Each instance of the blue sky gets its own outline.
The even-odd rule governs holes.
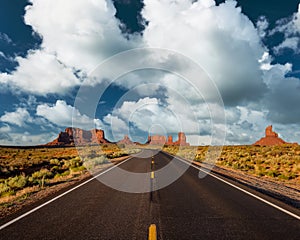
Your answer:
[[[208,101],[215,107],[209,111],[219,111],[224,106],[191,93],[194,91],[183,80],[171,74],[160,71],[145,70],[126,74],[107,86],[105,81],[110,81],[109,76],[101,76],[96,85],[90,83],[91,75],[100,63],[122,51],[144,47],[166,48],[184,55],[199,64],[215,83],[223,100],[227,123],[216,122],[217,127],[226,131],[225,144],[251,144],[261,137],[266,126],[272,124],[281,137],[290,142],[300,142],[300,111],[298,105],[300,98],[300,41],[300,19],[299,0],[281,1],[262,1],[254,0],[226,1],[201,0],[197,1],[145,0],[144,2],[127,0],[90,0],[64,1],[52,0],[10,1],[2,1],[0,15],[0,145],[31,145],[47,143],[53,139],[59,132],[72,125],[72,113],[74,127],[90,128],[89,122],[95,123],[96,127],[104,129],[108,138],[113,141],[119,140],[125,134],[129,134],[134,141],[145,141],[149,133],[171,134],[175,137],[178,131],[184,129],[190,142],[197,144],[211,144],[211,120],[207,111]],[[98,103],[95,115],[82,108],[78,110],[74,102],[82,84],[87,84],[91,92],[107,87],[100,99],[96,99]],[[178,64],[178,68],[183,66],[167,59],[165,64]]]

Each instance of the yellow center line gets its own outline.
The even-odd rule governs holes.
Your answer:
[[[157,233],[156,226],[155,224],[151,224],[149,228],[149,233],[148,240],[157,240]]]
[[[155,175],[154,177],[154,172],[152,170],[151,175],[151,179],[154,179]]]

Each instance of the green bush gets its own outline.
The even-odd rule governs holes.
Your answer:
[[[39,171],[35,172],[31,175],[32,177],[32,178],[36,179],[40,179],[44,177],[45,178],[49,178],[53,175],[52,172],[51,172],[47,169],[42,169]]]
[[[108,162],[107,158],[106,157],[102,155],[102,156],[96,158],[90,159],[86,159],[83,164],[84,167],[89,170],[94,169],[96,166],[101,165]]]
[[[7,184],[10,188],[16,190],[21,189],[25,187],[27,183],[27,178],[25,176],[21,175],[20,176],[16,176],[8,179]]]
[[[42,169],[39,171],[35,172],[32,174],[30,179],[28,180],[34,184],[38,184],[43,188],[45,183],[45,179],[50,178],[53,176],[53,173],[47,169]]]
[[[50,162],[51,165],[54,165],[59,166],[60,165],[60,161],[57,159],[51,159]]]
[[[83,166],[77,166],[79,167],[74,167],[70,168],[71,172],[77,172],[84,171],[86,168]]]
[[[0,183],[0,196],[1,196],[6,193],[12,190],[11,189],[7,184],[8,183]]]

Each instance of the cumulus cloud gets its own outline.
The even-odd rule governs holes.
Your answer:
[[[257,30],[253,24],[246,16],[241,13],[241,9],[236,6],[236,1],[228,1],[216,7],[214,0],[193,1],[176,1],[166,0],[162,1],[154,0],[145,0],[142,15],[148,23],[144,32],[144,40],[147,45],[153,47],[158,47],[170,49],[180,52],[191,58],[203,67],[215,82],[220,91],[226,105],[235,105],[240,102],[247,100],[254,100],[261,96],[266,88],[262,78],[262,74],[258,60],[263,56],[264,49],[259,36]]]
[[[265,78],[268,83],[269,90],[263,100],[265,105],[268,112],[267,116],[272,122],[286,124],[299,123],[300,109],[299,110],[300,92],[300,82],[298,78],[290,77],[285,77],[286,74],[292,70],[292,64],[278,65],[273,66],[269,71],[265,73]]]
[[[279,32],[284,34],[284,38],[283,42],[276,46],[274,48],[275,53],[279,54],[282,53],[282,50],[287,49],[291,49],[296,52],[294,53],[299,53],[300,32],[300,5],[299,3],[298,12],[294,14],[291,18],[285,18],[278,21],[277,20],[277,25],[271,32],[270,30],[270,35],[272,35]]]
[[[0,144],[3,145],[12,145],[17,146],[15,145],[24,146],[33,146],[38,145],[45,144],[51,141],[57,137],[57,133],[53,132],[48,133],[44,133],[34,134],[27,132],[19,133],[21,132],[5,133],[4,134],[0,132]]]
[[[138,35],[123,36],[119,27],[121,22],[114,16],[116,12],[115,8],[110,0],[79,0],[75,2],[71,0],[59,1],[61,0],[47,0],[43,1],[31,0],[31,4],[26,7],[26,13],[24,17],[26,24],[31,26],[36,34],[40,35],[42,43],[39,49],[29,51],[26,57],[16,57],[15,61],[19,64],[16,70],[8,74],[4,73],[0,73],[0,83],[28,92],[44,95],[48,93],[58,93],[63,94],[69,89],[78,85],[84,76],[101,62],[108,57],[123,50],[137,46]],[[6,37],[2,34],[0,38]]]
[[[141,14],[147,24],[142,35],[123,35],[120,29],[120,22],[115,16],[116,10],[110,0],[81,0],[75,1],[43,0],[30,0],[31,5],[26,6],[25,23],[31,26],[36,34],[41,36],[42,42],[39,49],[29,51],[27,56],[14,58],[18,65],[12,73],[0,73],[0,83],[13,89],[41,95],[53,94],[57,93],[63,95],[86,80],[88,73],[105,59],[121,51],[142,46],[164,48],[183,54],[201,66],[216,84],[224,101],[228,127],[228,143],[249,142],[253,140],[250,135],[258,134],[269,121],[279,123],[297,123],[300,115],[297,104],[299,100],[299,79],[285,77],[292,68],[291,64],[273,64],[269,49],[263,45],[262,40],[266,35],[269,26],[266,18],[261,17],[255,25],[242,12],[236,1],[227,1],[217,6],[213,0],[192,1],[188,0],[144,0],[144,7]],[[46,120],[58,126],[73,126],[89,129],[95,125],[100,128],[112,127],[119,138],[130,125],[143,132],[147,132],[153,124],[161,126],[169,133],[175,133],[183,129],[192,141],[209,141],[211,125],[211,111],[219,113],[223,110],[221,104],[216,103],[214,98],[205,98],[193,89],[193,85],[200,86],[205,96],[210,96],[205,84],[202,85],[203,76],[189,84],[178,76],[163,72],[148,71],[131,73],[120,78],[116,84],[127,89],[134,89],[137,99],[125,100],[102,119],[94,119],[68,104],[63,100],[59,100],[54,104],[39,104],[33,99],[39,121]],[[273,49],[278,55],[283,50],[288,48],[298,52],[300,25],[300,6],[299,11],[290,18],[279,21],[276,28],[268,34],[284,32],[285,40]],[[20,127],[34,120],[28,113],[29,106],[22,105],[14,112],[6,112],[0,120]],[[176,57],[162,58],[149,55],[140,56],[139,60],[146,62],[154,60],[170,65],[177,69],[193,74],[192,69]],[[110,79],[110,69],[97,80]],[[86,84],[95,84],[91,78]],[[121,63],[113,69],[124,67]],[[0,35],[0,39],[5,39],[5,35]]]
[[[167,102],[163,103],[159,99],[146,97],[147,98],[142,98],[136,101],[124,101],[121,105],[114,109],[113,114],[108,114],[104,119],[105,123],[110,125],[111,130],[115,136],[122,136],[126,133],[135,132],[142,132],[148,134],[172,135],[176,138],[178,132],[183,131],[195,142],[197,138],[191,136],[201,135],[203,140],[204,139],[208,138],[211,133],[211,126],[210,115],[203,110],[204,106],[199,106],[200,112],[196,109],[188,105],[188,103],[181,99],[177,98],[171,99]]]
[[[5,114],[0,117],[0,121],[16,125],[20,127],[24,127],[26,124],[27,123],[31,123],[33,119],[32,118],[26,108],[17,108],[15,112],[5,112]]]
[[[162,105],[158,99],[146,97],[138,100],[139,101],[127,101],[123,102],[119,108],[115,108],[112,114],[107,115],[104,119],[108,123],[110,122],[107,120],[113,120],[117,123],[115,127],[113,121],[111,127],[114,134],[119,132],[120,121],[122,123],[121,131],[128,130],[125,132],[129,132],[129,126],[131,125],[136,128],[144,132],[150,133],[151,129],[154,125],[159,126],[167,133],[172,133],[180,131],[180,125],[174,114],[167,107]]]
[[[267,34],[266,30],[268,29],[269,25],[269,23],[266,17],[265,16],[261,16],[258,20],[256,24],[258,33],[261,38],[264,38]]]
[[[11,73],[0,73],[0,83],[5,84],[17,89],[31,93],[44,95],[50,93],[58,93],[62,94],[71,87],[77,86],[80,82],[78,78],[74,74],[72,69],[59,62],[56,56],[48,53],[44,50],[34,50],[29,52],[25,58],[23,57],[15,57],[18,63],[18,67]]]
[[[286,38],[283,42],[273,48],[273,49],[275,52],[275,53],[279,54],[285,49],[290,49],[294,51],[295,53],[299,53],[300,52],[299,48],[299,44],[300,40],[298,37],[289,37],[291,38]]]
[[[44,104],[38,105],[36,111],[36,115],[42,117],[46,119],[50,122],[59,126],[70,127],[72,127],[70,126],[82,128],[88,130],[97,127],[97,128],[101,128],[103,126],[102,122],[98,119],[92,119],[89,117],[85,115],[80,113],[77,109],[72,106],[68,105],[65,101],[61,100],[57,100],[57,101],[54,105]]]
[[[35,0],[31,0],[31,5],[26,7],[25,21],[28,25],[32,26],[35,32],[42,36],[43,40],[42,45],[47,50],[55,52],[58,58],[67,65],[86,71],[90,71],[102,61],[108,57],[131,46],[134,42],[134,36],[129,36],[131,42],[123,36],[119,27],[120,23],[115,16],[116,10],[110,0],[101,0],[97,1],[91,0],[79,0],[75,2],[71,0],[59,1],[61,0],[47,0],[43,1]]]

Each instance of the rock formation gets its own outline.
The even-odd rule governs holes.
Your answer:
[[[253,144],[254,145],[266,146],[270,146],[286,144],[288,143],[286,142],[280,138],[279,138],[277,133],[272,131],[272,125],[271,125],[267,127],[265,131],[265,137],[262,138]]]
[[[168,136],[167,146],[168,145],[172,145],[173,143],[173,138],[171,134],[170,136]]]
[[[119,144],[131,145],[136,144],[132,142],[128,136],[129,135],[125,135],[124,138],[117,143],[118,144]]]
[[[186,137],[184,133],[183,132],[179,132],[178,135],[178,139],[177,141],[173,143],[173,145],[188,146],[190,145],[186,142]]]
[[[175,142],[173,142],[173,137],[169,135],[167,140],[165,136],[153,135],[155,136],[149,136],[148,139],[148,143],[154,145],[172,145],[189,146],[189,143],[186,142],[186,137],[184,133],[183,132],[179,132],[178,135],[178,140]]]
[[[77,145],[98,144],[105,143],[109,143],[109,141],[105,139],[104,130],[94,129],[88,131],[77,128],[66,128],[64,132],[61,132],[55,140],[45,145],[54,146],[60,146]]]
[[[154,136],[150,136],[150,140],[149,144],[154,145],[162,145],[166,144],[166,138],[165,136],[155,135]],[[148,140],[149,142],[149,137]]]

